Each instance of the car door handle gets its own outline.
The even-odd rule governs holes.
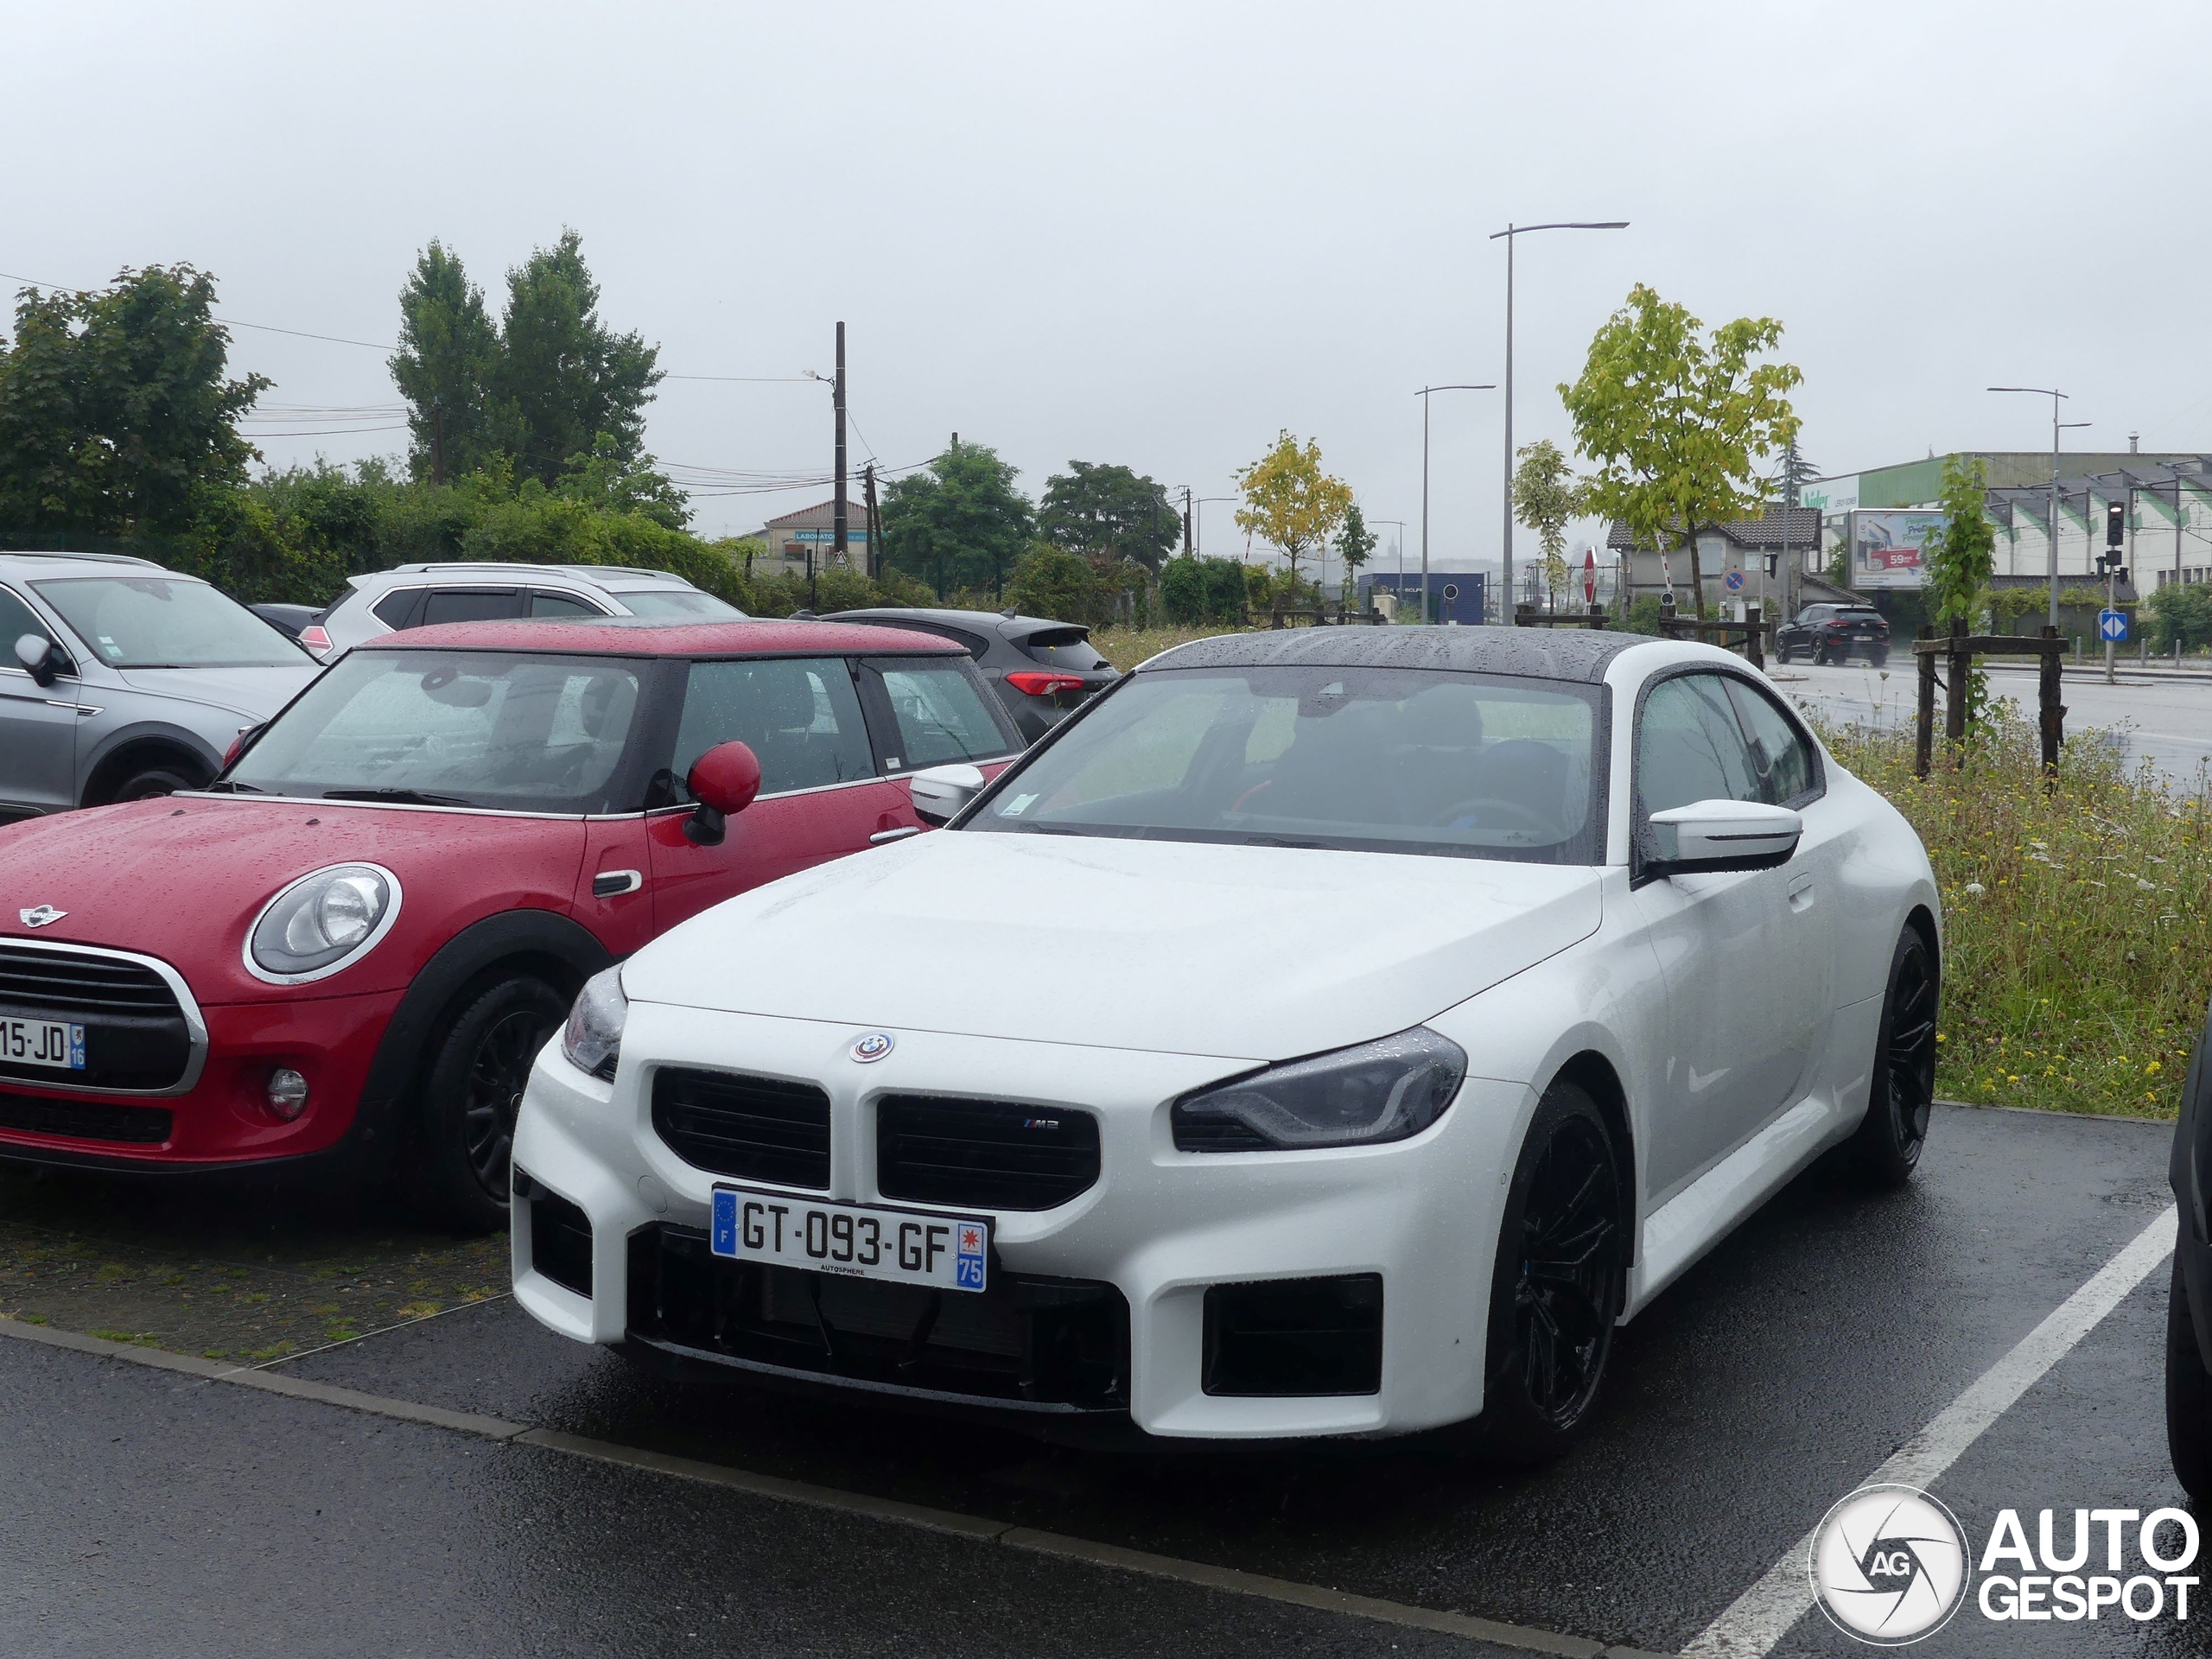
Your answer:
[[[1796,876],[1789,884],[1788,889],[1788,901],[1793,912],[1801,913],[1814,905],[1816,896],[1815,879],[1809,873]]]
[[[920,825],[899,827],[878,831],[869,836],[870,845],[886,844],[922,833]]]
[[[609,898],[639,891],[645,883],[641,872],[632,869],[603,871],[594,875],[592,885],[593,895],[596,898]]]

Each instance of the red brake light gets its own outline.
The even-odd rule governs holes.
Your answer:
[[[300,642],[306,648],[314,652],[326,652],[330,649],[331,642],[326,630],[319,625],[311,625],[302,630],[299,637]]]
[[[1026,694],[1036,696],[1047,696],[1059,690],[1081,690],[1086,683],[1079,675],[1031,671],[1008,672],[1005,677],[1007,683]]]
[[[240,728],[227,747],[221,761],[221,769],[227,769],[238,756],[249,734],[254,728]]]

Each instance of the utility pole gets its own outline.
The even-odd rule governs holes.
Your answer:
[[[2060,519],[2060,444],[2062,428],[2060,404],[2068,395],[2056,389],[2006,386],[1987,388],[1988,391],[2047,396],[2052,399],[2052,463],[2049,494],[2049,582],[2048,626],[2055,632],[2059,622],[2059,582],[2058,537]],[[2084,426],[2088,423],[2064,423]]]
[[[1785,486],[1783,499],[1784,527],[1783,539],[1783,553],[1779,563],[1781,576],[1777,597],[1779,612],[1777,620],[1786,621],[1795,616],[1792,603],[1795,572],[1793,566],[1798,556],[1793,537],[1795,514],[1800,502],[1799,456],[1796,442],[1793,437],[1785,449]]]
[[[434,394],[431,406],[432,425],[432,469],[434,484],[442,486],[446,481],[442,434],[442,404],[441,397]]]
[[[1190,486],[1183,486],[1184,503],[1182,529],[1183,556],[1189,559],[1192,555],[1192,492]]]
[[[875,462],[872,460],[863,467],[863,480],[868,547],[868,556],[864,574],[873,580],[878,576],[880,568],[882,548]]]
[[[839,321],[836,327],[836,354],[833,394],[835,431],[834,448],[833,548],[839,563],[846,562],[848,544],[847,401],[844,321]],[[810,581],[810,607],[815,603],[815,592]]]

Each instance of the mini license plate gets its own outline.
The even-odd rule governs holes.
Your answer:
[[[86,1070],[86,1028],[79,1025],[0,1015],[0,1062],[76,1071]]]
[[[987,1287],[990,1224],[986,1219],[798,1198],[787,1193],[717,1185],[713,1191],[710,1248],[715,1255],[838,1274],[967,1292],[982,1292]]]

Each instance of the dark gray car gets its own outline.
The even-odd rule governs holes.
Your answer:
[[[1013,610],[997,613],[950,609],[879,607],[840,612],[822,619],[908,628],[948,639],[965,646],[1013,717],[1025,742],[1033,741],[1075,708],[1121,677],[1090,642],[1088,626],[1020,614]]]

